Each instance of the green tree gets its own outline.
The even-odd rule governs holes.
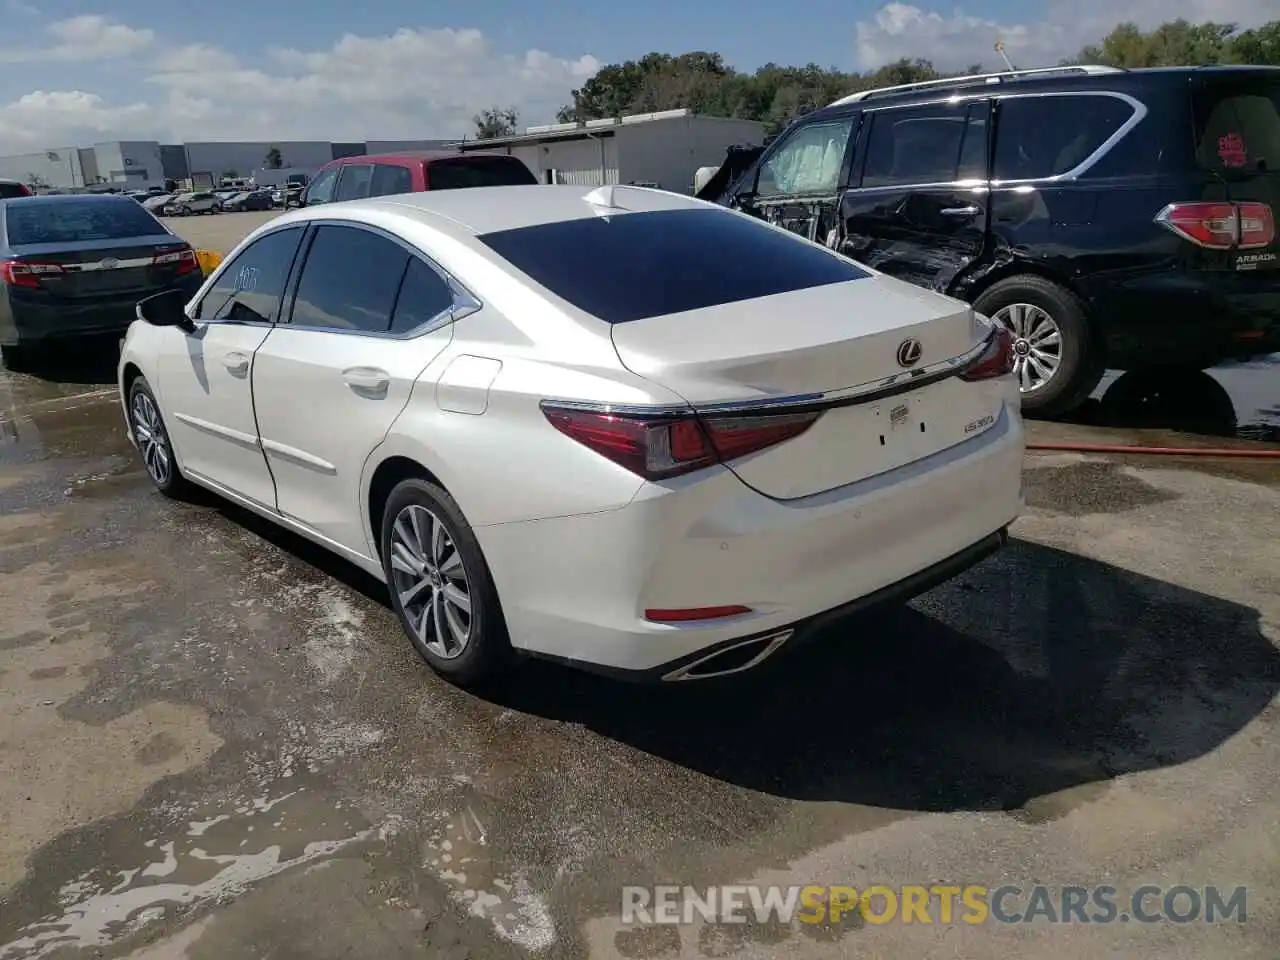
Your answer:
[[[277,146],[273,146],[265,153],[264,162],[268,169],[278,170],[284,168],[284,162],[282,154],[280,150]]]
[[[518,122],[518,113],[515,108],[503,108],[495,107],[480,111],[473,119],[476,129],[476,134],[479,139],[488,139],[498,137],[511,136],[517,132]]]

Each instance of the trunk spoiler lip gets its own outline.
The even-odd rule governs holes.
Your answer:
[[[928,365],[857,385],[821,392],[695,404],[619,404],[589,401],[546,399],[539,404],[544,408],[551,407],[614,415],[638,419],[659,419],[696,414],[702,416],[750,414],[784,415],[821,412],[830,409],[865,404],[888,398],[962,373],[981,359],[998,333],[999,327],[993,327],[991,333],[966,352]]]

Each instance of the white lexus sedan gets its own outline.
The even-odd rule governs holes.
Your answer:
[[[889,278],[761,220],[672,193],[636,187],[529,186],[430,192],[326,205],[285,214],[252,232],[187,303],[177,291],[143,300],[123,348],[118,377],[129,431],[155,486],[171,496],[196,483],[328,548],[384,581],[411,643],[434,669],[463,685],[479,681],[526,653],[628,676],[674,681],[717,676],[753,667],[830,620],[876,601],[910,598],[998,549],[1022,506],[1023,434],[1008,334],[959,302]]]

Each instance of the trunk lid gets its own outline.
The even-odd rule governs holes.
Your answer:
[[[1233,70],[1199,76],[1193,83],[1191,93],[1197,166],[1209,176],[1205,200],[1224,200],[1236,204],[1265,204],[1274,223],[1280,216],[1280,70]],[[1274,232],[1269,245],[1247,249],[1189,251],[1195,268],[1240,271],[1280,271],[1280,236]]]
[[[615,325],[612,336],[619,357],[627,368],[676,392],[706,417],[785,398],[808,403],[827,393],[831,401],[880,392],[880,398],[830,407],[803,435],[727,464],[745,483],[767,496],[785,500],[812,495],[891,470],[955,445],[996,424],[1006,390],[1002,382],[970,384],[951,378],[937,381],[926,374],[938,364],[974,353],[985,339],[989,328],[963,303],[887,277],[874,277]],[[918,345],[905,357],[898,357],[907,342]],[[913,375],[924,385],[912,388]]]
[[[152,238],[114,239],[82,241],[72,244],[63,243],[29,244],[10,248],[15,259],[57,266],[61,271],[40,275],[40,288],[53,297],[71,299],[107,296],[142,295],[172,286],[179,276],[179,262],[154,263],[157,256],[178,253],[188,246],[173,235]]]

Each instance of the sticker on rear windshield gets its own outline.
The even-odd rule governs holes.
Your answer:
[[[1224,166],[1231,168],[1237,168],[1246,166],[1248,157],[1245,142],[1239,134],[1231,133],[1218,139],[1218,154]]]

